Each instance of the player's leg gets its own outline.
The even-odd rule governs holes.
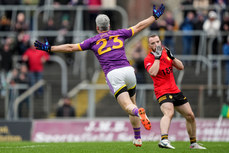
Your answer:
[[[129,119],[133,128],[134,132],[134,137],[133,144],[137,147],[141,147],[142,145],[141,134],[140,123],[141,125],[139,118],[140,117],[129,115]],[[133,93],[132,90],[128,90],[130,96],[131,96],[130,98],[133,104],[137,106],[136,103],[136,99],[135,88]],[[132,97],[131,95],[134,93],[134,94]]]
[[[134,133],[134,137],[133,144],[137,147],[141,147],[142,145],[141,135],[140,126],[140,120],[138,116],[138,109],[136,105],[136,101],[135,103],[133,103],[135,96],[136,98],[135,94],[132,98],[129,97],[129,93],[127,92],[122,92],[117,98],[118,103],[119,103],[123,110],[125,110],[129,115],[130,122],[133,128]],[[129,100],[130,98],[130,102]]]
[[[118,95],[117,100],[120,105],[124,111],[126,111],[129,115],[139,117],[141,122],[146,129],[149,130],[151,129],[151,124],[146,114],[144,109],[143,108],[139,108],[139,110],[137,106],[136,107],[136,102],[133,103],[130,97],[128,92],[123,92]]]
[[[129,115],[129,119],[131,124],[133,128],[134,134],[134,138],[133,143],[136,147],[140,147],[142,146],[141,133],[140,124],[141,124],[138,116],[135,116]],[[130,97],[133,104],[137,106],[136,103],[136,94],[135,94],[131,97]]]
[[[185,117],[186,121],[186,126],[187,130],[190,140],[190,147],[194,149],[205,149],[207,148],[200,146],[201,145],[197,144],[196,135],[196,123],[194,114],[189,103],[188,102],[179,106],[175,106],[176,111],[178,111],[181,115]]]
[[[163,117],[161,118],[160,125],[161,133],[162,135],[167,134],[168,134],[168,132],[172,118],[174,114],[174,107],[172,103],[168,102],[167,103],[163,103],[160,107],[161,110],[163,114]]]
[[[140,121],[138,116],[129,115],[129,118],[131,123],[134,129],[135,128],[140,128]],[[135,94],[131,97],[130,98],[133,104],[137,107],[136,102],[136,94]]]
[[[138,118],[138,109],[136,105],[132,103],[131,98],[130,100],[129,93],[127,91],[126,89],[126,91],[121,93],[117,96],[117,100],[122,109],[128,113],[128,114],[132,116],[137,116]]]
[[[191,140],[191,138],[196,138],[196,123],[194,113],[192,111],[191,107],[189,103],[185,103],[185,104],[178,106],[175,107],[176,111],[178,111],[184,118],[185,116],[186,121],[186,125],[187,131]],[[193,141],[195,141],[194,139]]]
[[[170,143],[168,139],[168,133],[171,121],[173,117],[174,113],[174,108],[173,103],[164,101],[161,105],[160,108],[163,114],[163,116],[160,121],[161,138],[161,140],[159,144],[157,145],[162,148],[175,149]]]
[[[115,97],[122,108],[124,110],[129,114],[129,118],[133,128],[135,137],[133,142],[135,146],[141,146],[142,144],[140,132],[140,123],[139,116],[145,119],[146,122],[146,118],[148,119],[145,114],[143,114],[139,115],[139,110],[136,104],[136,79],[134,71],[135,70],[131,67],[126,67],[120,69],[114,70],[108,73],[107,78],[107,82],[111,90],[112,89],[113,89]]]

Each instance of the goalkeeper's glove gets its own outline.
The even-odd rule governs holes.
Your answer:
[[[166,47],[165,48],[167,52],[168,57],[173,60],[175,59],[174,55],[172,54],[170,50]]]
[[[162,3],[159,8],[160,9],[156,9],[156,7],[157,6],[153,5],[153,16],[154,16],[156,20],[164,13],[164,11],[165,7]]]
[[[152,54],[156,57],[154,58],[159,60],[161,58],[162,52],[162,47],[160,46],[156,46],[156,51],[155,52],[151,51],[151,55]]]
[[[36,40],[34,43],[35,48],[39,50],[44,50],[42,51],[50,52],[51,50],[51,46],[46,38],[45,39],[45,43],[42,43]]]

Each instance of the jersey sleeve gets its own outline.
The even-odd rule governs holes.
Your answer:
[[[147,56],[144,60],[144,64],[145,68],[147,71],[148,73],[149,71],[149,70],[153,64],[155,62]]]
[[[130,29],[122,29],[120,30],[121,34],[121,36],[125,37],[126,39],[132,37],[134,35],[134,31],[132,27],[128,28]]]
[[[81,51],[86,50],[92,49],[91,48],[91,38],[90,38],[88,39],[87,39],[82,42],[78,44],[77,44],[79,48]]]

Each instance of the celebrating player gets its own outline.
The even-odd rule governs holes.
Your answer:
[[[161,136],[161,140],[158,145],[159,147],[163,148],[176,149],[170,143],[168,139],[168,133],[171,121],[174,114],[174,109],[184,116],[186,120],[186,125],[187,131],[189,135],[191,146],[190,144],[190,148],[195,149],[207,149],[199,145],[196,141],[196,126],[195,117],[193,113],[189,103],[187,99],[183,94],[178,88],[175,82],[173,72],[173,66],[179,70],[183,70],[184,68],[183,64],[179,59],[175,58],[168,48],[162,46],[159,36],[155,35],[151,35],[148,40],[149,46],[152,51],[150,52],[144,60],[144,64],[146,69],[150,75],[153,81],[155,94],[160,106],[163,116],[161,119],[160,124]]]
[[[105,74],[107,83],[111,91],[114,95],[122,108],[124,110],[129,114],[129,118],[134,130],[134,134],[135,134],[133,142],[135,146],[141,146],[142,144],[140,132],[140,120],[144,126],[147,130],[151,130],[151,124],[145,113],[145,109],[136,107],[136,79],[135,75],[134,70],[130,65],[127,59],[125,54],[124,43],[125,39],[132,37],[135,34],[141,31],[149,26],[163,14],[165,8],[162,3],[158,10],[153,6],[153,15],[146,19],[140,22],[134,26],[128,29],[110,30],[110,20],[108,16],[104,14],[101,14],[96,17],[96,29],[98,33],[96,36],[90,38],[85,40],[81,43],[75,44],[67,44],[55,46],[50,45],[46,39],[44,44],[36,40],[34,43],[35,47],[39,50],[42,50],[48,52],[60,52],[71,53],[77,51],[92,50],[99,61],[102,68]]]

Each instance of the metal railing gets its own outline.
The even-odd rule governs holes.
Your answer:
[[[5,90],[5,94],[4,98],[5,97],[4,101],[5,109],[4,107],[5,111],[5,118],[6,120],[10,120],[12,119],[14,115],[13,108],[15,98],[19,96],[19,90],[25,90],[29,88],[28,84],[15,84],[13,85],[7,85],[5,89],[1,89],[4,90]]]
[[[49,59],[49,61],[56,62],[58,65],[59,63],[59,65],[61,69],[61,94],[64,95],[67,93],[68,89],[68,69],[65,61],[59,56],[55,55],[51,55]],[[17,56],[15,55],[13,59],[14,63],[14,65],[16,65],[15,62],[16,63],[22,59],[22,57],[21,56]],[[1,57],[0,55],[0,59],[1,61]]]
[[[87,117],[90,118],[94,118],[96,117],[95,112],[96,106],[95,99],[95,92],[98,90],[109,90],[108,86],[104,84],[92,84],[84,83],[86,84],[81,84],[77,89],[78,92],[77,93],[82,90],[87,90],[88,92],[88,100]],[[199,117],[205,117],[206,114],[204,113],[205,111],[204,107],[205,105],[205,96],[204,91],[209,89],[207,85],[182,85],[182,90],[196,90],[198,91],[198,95],[196,95],[197,99],[197,112],[196,116]],[[136,102],[137,100],[137,105],[141,107],[145,107],[146,109],[146,105],[149,101],[147,101],[146,94],[147,91],[152,91],[151,95],[155,94],[153,93],[154,88],[153,84],[138,84],[137,87],[137,97]],[[226,90],[229,87],[225,86],[225,85],[219,88],[219,87],[214,85],[212,88],[217,90],[222,89]],[[218,101],[216,102],[220,104],[217,106],[221,107],[220,103]],[[150,98],[150,102],[154,101],[151,99]],[[227,100],[229,96],[229,95],[228,95]],[[154,97],[155,98],[154,100],[156,100],[156,98]],[[178,116],[175,117],[179,117],[179,114]]]
[[[29,113],[29,119],[33,119],[34,118],[33,114],[34,116],[34,94],[37,90],[47,84],[46,83],[44,80],[41,80],[39,81],[23,93],[15,99],[14,103],[13,104],[13,109],[14,115],[13,119],[16,120],[18,119],[18,108],[19,104],[25,100],[25,99],[29,98],[29,109],[28,107]],[[49,110],[49,107],[50,99],[48,98],[50,94],[50,87],[48,87],[45,93],[44,104],[44,110]],[[48,107],[45,107],[46,106]]]

